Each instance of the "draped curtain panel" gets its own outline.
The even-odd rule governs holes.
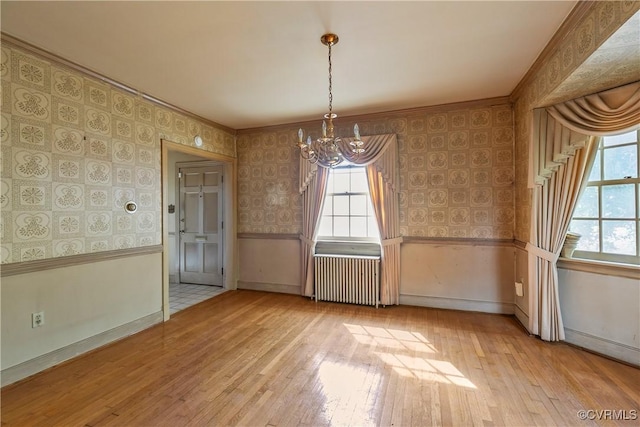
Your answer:
[[[399,233],[399,215],[398,194],[399,182],[397,166],[397,141],[395,133],[361,137],[367,150],[356,157],[350,152],[349,138],[342,139],[340,148],[345,158],[355,164],[367,166],[367,176],[373,205],[382,240],[381,261],[381,303],[385,305],[399,304],[400,256],[400,246],[402,239]],[[303,294],[310,297],[313,293],[313,258],[318,227],[326,190],[329,170],[310,163],[301,158],[300,173],[300,192],[303,197],[303,232],[301,236]]]
[[[373,164],[369,164],[367,168],[367,179],[377,222],[381,237],[380,292],[380,302],[384,305],[399,305],[400,259],[400,249],[402,238],[399,233],[399,219],[398,196],[389,182],[385,180],[383,175]]]
[[[527,245],[529,269],[529,282],[538,286],[536,292],[531,292],[530,303],[534,306],[530,311],[531,332],[540,336],[543,340],[556,341],[564,339],[564,331],[560,308],[558,292],[558,275],[556,263],[561,251],[577,201],[587,182],[600,139],[599,137],[590,137],[585,147],[570,158],[541,186],[534,188],[533,195],[530,241]]]
[[[601,136],[612,135],[628,132],[640,127],[640,81],[618,88],[572,100],[543,109],[534,110],[532,139],[530,143],[529,186],[533,188],[530,238],[527,244],[529,277],[529,283],[533,288],[530,293],[530,305],[529,330],[545,340],[556,341],[565,339],[558,297],[558,277],[556,264],[578,199],[585,187]]]
[[[329,170],[309,163],[308,161],[300,158],[300,176],[301,180],[300,191],[302,198],[303,217],[302,232],[300,236],[301,244],[301,266],[302,294],[305,296],[312,296],[314,290],[313,281],[314,275],[313,258],[315,251],[315,246],[320,219],[325,197],[329,173]]]
[[[367,165],[367,178],[373,207],[381,238],[380,285],[380,302],[384,305],[399,305],[400,259],[400,248],[402,241],[399,231],[399,202],[398,188],[399,174],[397,166],[398,160],[398,151],[396,135],[392,134],[371,136],[366,141],[363,137],[367,151],[354,158],[348,146],[350,139],[343,140],[342,150],[347,160],[360,165]]]

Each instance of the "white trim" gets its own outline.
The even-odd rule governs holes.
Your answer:
[[[608,357],[615,359],[640,367],[640,349],[635,347],[620,343],[579,331],[565,327],[565,341],[571,344]]]
[[[640,266],[635,265],[614,263],[602,261],[578,258],[559,258],[557,266],[560,269],[585,272],[610,276],[628,278],[640,280]]]
[[[4,277],[23,274],[31,273],[45,270],[62,268],[85,264],[89,264],[123,258],[159,253],[163,250],[162,245],[153,245],[133,248],[112,250],[74,255],[13,263],[3,264],[0,269],[0,277]]]
[[[271,292],[288,294],[301,295],[301,286],[292,284],[281,284],[271,283],[257,282],[237,281],[237,289],[251,290]]]
[[[508,314],[513,315],[515,311],[513,302],[486,301],[457,298],[431,296],[407,294],[401,294],[399,301],[400,305],[406,305],[456,310],[503,314]]]
[[[529,317],[525,310],[520,307],[516,302],[514,305],[515,312],[515,316],[519,322],[523,325],[524,328],[528,330],[529,321]]]
[[[5,369],[0,372],[0,382],[2,387],[28,377],[58,364],[105,345],[139,332],[163,321],[163,312],[160,311],[79,341],[45,354],[26,361],[19,364]]]

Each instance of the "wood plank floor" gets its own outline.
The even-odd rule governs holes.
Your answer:
[[[451,425],[523,426],[528,425],[637,425],[637,421],[579,420],[578,410],[621,410],[608,418],[631,418],[640,411],[640,370],[561,344],[548,344],[527,335],[513,317],[402,306],[375,308],[327,303],[316,303],[302,297],[249,291],[229,292],[177,313],[167,322],[1,389],[1,412],[2,426],[199,426],[222,425],[261,426],[299,425],[410,426]]]

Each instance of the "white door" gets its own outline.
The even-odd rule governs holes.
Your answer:
[[[221,166],[209,166],[207,167],[191,167],[179,169],[179,214],[180,282],[223,286],[223,263],[222,202],[223,178]]]

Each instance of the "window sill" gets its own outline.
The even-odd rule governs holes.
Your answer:
[[[558,259],[557,267],[563,269],[575,271],[579,271],[592,273],[640,280],[640,266],[630,264],[626,264],[579,258],[564,258],[562,257]]]
[[[315,255],[334,255],[357,256],[368,256],[379,257],[381,253],[380,243],[350,241],[352,242],[341,241],[320,241],[316,242]]]

